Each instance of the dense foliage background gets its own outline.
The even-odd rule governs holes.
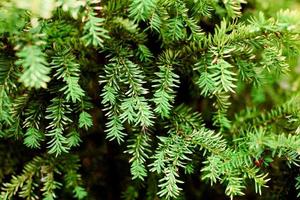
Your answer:
[[[0,6],[0,180],[2,184],[0,199],[76,199],[107,200],[124,199],[128,200],[141,199],[296,199],[300,188],[299,156],[300,152],[300,90],[299,43],[300,1],[293,0],[101,0],[1,0]]]

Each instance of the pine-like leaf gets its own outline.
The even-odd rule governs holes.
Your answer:
[[[80,113],[79,118],[79,127],[81,128],[85,128],[86,130],[93,125],[92,116],[88,113],[83,111],[83,112]]]
[[[19,60],[15,62],[17,63],[15,64],[22,66],[24,69],[23,73],[20,78],[20,81],[23,82],[26,87],[42,88],[46,88],[47,86],[47,82],[51,81],[48,75],[50,71],[50,68],[48,67],[48,63],[47,63],[45,54],[41,51],[40,47],[36,46],[29,45],[27,46],[26,46],[17,53]]]
[[[147,172],[145,164],[146,160],[148,157],[148,150],[147,150],[150,146],[150,139],[146,132],[144,133],[136,134],[134,138],[129,141],[130,144],[127,146],[128,150],[124,152],[127,153],[131,155],[131,158],[129,162],[131,163],[131,173],[133,177],[133,179],[137,179],[144,180],[144,176],[145,178],[147,176]]]
[[[63,153],[64,153],[68,152],[67,139],[63,134],[64,128],[65,130],[65,125],[73,121],[67,116],[71,111],[68,105],[65,104],[63,100],[58,98],[55,98],[51,100],[51,104],[47,109],[46,113],[47,111],[48,115],[47,114],[46,119],[52,120],[47,128],[49,130],[46,134],[46,136],[50,137],[51,139],[48,143],[49,153],[53,153],[57,156]]]
[[[217,89],[216,92],[220,92],[222,91],[235,93],[234,88],[236,88],[236,86],[234,82],[238,80],[235,78],[236,74],[232,71],[233,66],[224,60],[222,59],[217,61],[217,64],[208,67],[214,71],[211,75],[211,79],[215,82],[215,85]]]
[[[172,64],[174,64],[174,60],[176,60],[176,55],[170,51],[167,51],[160,59],[162,60],[159,67],[160,71],[155,74],[159,77],[153,81],[154,83],[153,87],[156,89],[155,91],[153,100],[157,107],[153,110],[158,114],[163,117],[168,117],[172,108],[172,103],[174,103],[175,96],[175,92],[174,90],[177,86],[178,88],[179,80],[179,76],[177,75],[173,72],[174,70]]]
[[[55,75],[58,79],[62,79],[65,83],[66,85],[59,90],[65,93],[67,102],[68,101],[72,100],[71,101],[75,103],[75,102],[80,101],[82,96],[84,96],[84,92],[80,85],[79,84],[79,74],[80,72],[79,65],[75,60],[75,56],[72,55],[69,51],[70,50],[65,50],[62,52],[57,54],[57,56],[53,57],[53,59],[51,63],[53,69],[57,69]]]
[[[129,16],[134,18],[134,19],[138,21],[140,20],[144,21],[149,18],[149,17],[154,10],[156,6],[156,0],[131,0],[130,7],[129,6],[129,11],[130,15]]]
[[[89,11],[87,18],[87,22],[85,23],[84,30],[84,36],[81,38],[86,46],[92,45],[95,47],[103,47],[104,40],[110,38],[108,34],[108,32],[103,26],[103,22],[106,20],[103,18],[98,17],[96,13],[93,11]]]
[[[38,130],[34,128],[30,128],[26,131],[25,136],[24,143],[27,147],[34,148],[40,148],[40,143],[43,139],[43,137],[42,133]]]

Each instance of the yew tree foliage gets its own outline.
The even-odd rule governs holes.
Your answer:
[[[148,199],[184,199],[184,177],[199,173],[203,184],[223,184],[225,194],[232,199],[245,194],[246,188],[254,184],[255,192],[262,195],[272,177],[268,173],[272,164],[279,160],[290,167],[298,167],[300,150],[300,81],[296,65],[299,52],[299,19],[297,11],[283,10],[268,12],[259,1],[233,0],[5,0],[0,2],[0,135],[3,140],[16,140],[23,143],[28,153],[35,155],[21,169],[0,169],[6,173],[1,188],[1,199],[13,199],[17,197],[30,200],[41,199],[50,200],[63,198],[60,191],[70,191],[76,199],[89,199],[89,193],[85,188],[80,171],[80,162],[76,147],[81,146],[83,137],[99,124],[103,127],[108,143],[116,143],[123,148],[129,162],[132,183],[123,194],[124,199],[135,199],[144,197]],[[94,107],[101,109],[104,117],[100,120],[93,115]],[[300,176],[296,178],[296,189],[300,188]],[[139,188],[148,193],[139,197]],[[144,184],[136,188],[136,182]],[[95,95],[99,103],[94,102]]]

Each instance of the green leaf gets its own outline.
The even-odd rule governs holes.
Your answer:
[[[178,197],[180,192],[183,189],[181,188],[177,185],[184,182],[179,180],[178,179],[179,175],[178,173],[178,169],[174,167],[169,167],[165,170],[164,175],[164,177],[159,180],[159,186],[161,189],[158,193],[159,196],[162,197],[166,197],[167,199],[174,198]]]
[[[124,131],[124,127],[119,116],[118,115],[114,115],[108,118],[108,122],[106,124],[107,129],[105,131],[107,134],[106,138],[110,140],[110,141],[116,139],[119,144],[124,141],[124,136],[125,138],[126,134]]]
[[[79,127],[81,128],[85,128],[87,130],[90,126],[91,128],[93,124],[92,117],[90,114],[84,111],[80,113],[79,118]]]
[[[7,91],[6,91],[4,86],[2,85],[0,85],[0,122],[2,122],[4,126],[4,124],[11,125],[13,121],[11,114],[10,115],[11,110],[12,102],[9,96],[8,95]]]
[[[233,66],[226,61],[222,59],[219,59],[216,64],[209,67],[211,69],[215,71],[211,74],[211,78],[215,83],[217,90],[215,91],[220,92],[222,91],[235,93],[234,88],[236,88],[236,86],[234,82],[235,82],[238,80],[234,77],[236,76],[235,72],[231,71],[233,67]]]
[[[103,18],[98,17],[96,13],[94,11],[90,11],[88,14],[86,23],[85,23],[83,32],[84,36],[81,38],[86,46],[92,45],[95,47],[103,47],[103,44],[105,39],[109,39],[111,37],[108,35],[108,31],[104,28],[103,27],[103,22],[106,20]]]
[[[160,58],[160,65],[159,67],[160,71],[156,73],[154,74],[156,74],[158,78],[153,81],[154,85],[152,86],[156,89],[155,91],[153,100],[157,107],[153,110],[157,113],[162,117],[168,117],[172,108],[172,103],[174,103],[175,97],[175,93],[174,88],[178,87],[179,81],[179,77],[178,75],[174,73],[173,64],[176,64],[175,59],[176,61],[176,54],[169,50],[164,53]]]
[[[51,104],[48,106],[46,112],[49,114],[44,118],[51,120],[48,127],[47,128],[49,131],[45,135],[51,139],[48,143],[49,153],[54,154],[57,156],[63,153],[67,153],[69,149],[67,145],[67,139],[63,134],[64,129],[67,124],[72,122],[72,120],[67,116],[71,111],[69,105],[65,104],[64,100],[59,98],[55,98],[51,100]]]
[[[81,137],[80,139],[80,135],[76,130],[72,130],[67,136],[67,143],[69,148],[79,146],[80,142],[82,142]]]
[[[84,188],[80,186],[76,186],[74,190],[73,189],[74,197],[80,200],[85,198],[87,196],[87,192]]]
[[[141,20],[144,21],[149,18],[151,14],[154,10],[156,6],[156,0],[131,0],[129,8],[129,16],[134,18],[134,20],[139,21]]]
[[[43,137],[42,133],[38,130],[34,128],[30,128],[26,131],[25,136],[24,143],[27,147],[34,148],[40,148],[40,142],[43,141]]]
[[[136,179],[144,180],[145,179],[143,178],[147,176],[147,172],[145,164],[146,160],[148,157],[148,149],[150,146],[150,139],[146,132],[141,131],[143,132],[139,134],[135,134],[134,138],[129,140],[129,145],[126,147],[129,149],[124,152],[127,153],[131,155],[131,157],[129,161],[131,164],[131,170],[130,170],[133,177],[131,178]]]
[[[56,72],[54,76],[58,79],[62,79],[65,83],[65,85],[58,91],[63,91],[66,96],[66,100],[69,101],[71,100],[74,103],[78,102],[76,101],[81,101],[81,98],[85,95],[84,91],[79,84],[80,68],[79,64],[76,62],[75,57],[70,51],[70,50],[66,49],[66,50],[57,53],[52,59],[53,59],[51,63],[53,69],[56,69]]]
[[[49,82],[51,78],[47,75],[50,73],[50,68],[48,67],[48,63],[46,60],[46,55],[41,51],[40,47],[36,46],[28,45],[21,49],[17,54],[18,58],[20,59],[16,61],[16,64],[22,66],[24,69],[23,73],[20,78],[20,81],[27,87],[41,88],[46,88],[47,86],[47,82]]]
[[[210,75],[207,71],[203,71],[205,72],[202,72],[197,82],[197,83],[202,90],[201,91],[201,95],[204,95],[205,97],[209,95],[210,94],[212,94],[215,89],[215,83],[211,76]]]

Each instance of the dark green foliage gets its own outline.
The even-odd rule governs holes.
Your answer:
[[[123,173],[132,175],[125,182],[122,199],[189,199],[185,185],[192,176],[204,185],[210,185],[213,189],[218,182],[224,187],[223,193],[232,199],[236,196],[246,195],[252,184],[256,194],[264,195],[272,179],[272,169],[284,166],[294,169],[299,168],[300,138],[300,85],[298,60],[299,52],[299,14],[295,11],[277,9],[275,13],[269,0],[263,3],[253,0],[102,0],[7,0],[0,3],[0,139],[21,143],[26,149],[25,159],[19,162],[24,165],[21,172],[12,162],[8,166],[9,170],[0,176],[5,176],[0,199],[14,199],[19,198],[31,200],[42,199],[46,200],[74,198],[79,199],[93,199],[93,187],[81,171],[81,164],[87,167],[94,164],[84,152],[90,152],[93,158],[102,159],[102,155],[95,155],[94,149],[100,144],[102,154],[113,143],[122,150],[122,155],[110,158],[126,161],[129,170],[122,166]],[[112,142],[91,144],[87,137],[98,137],[103,132],[108,140]],[[295,189],[300,190],[300,179],[297,173]],[[94,177],[103,176],[101,172],[96,172]]]
[[[54,199],[57,197],[56,190],[62,188],[62,183],[55,180],[54,179],[55,174],[64,174],[64,182],[66,189],[72,190],[74,196],[78,199],[83,199],[87,195],[86,191],[82,188],[81,183],[81,178],[78,172],[78,158],[75,156],[70,156],[72,157],[50,158],[36,157],[25,166],[20,175],[14,176],[10,182],[4,184],[3,189],[4,193],[2,195],[2,199],[10,199],[17,194],[21,197],[25,199],[37,199],[39,195],[35,194],[40,190],[42,193],[43,199]],[[41,180],[42,184],[40,186],[34,182],[37,178]]]

